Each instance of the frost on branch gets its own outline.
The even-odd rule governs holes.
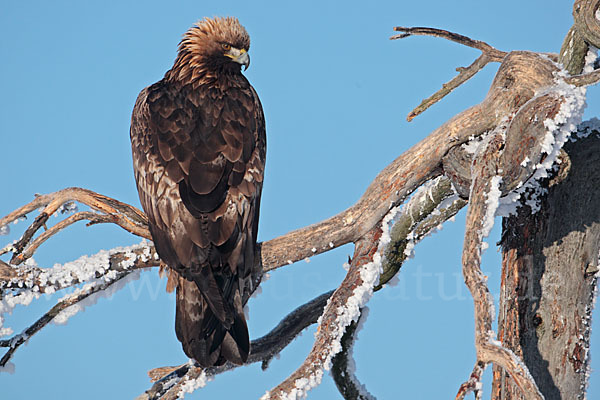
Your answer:
[[[493,300],[487,287],[487,279],[480,270],[481,253],[486,247],[483,239],[491,230],[501,195],[507,195],[504,204],[515,204],[524,193],[541,193],[545,190],[539,186],[540,179],[548,177],[557,162],[559,153],[580,122],[585,104],[585,89],[564,83],[565,74],[561,71],[554,71],[555,81],[552,85],[538,89],[535,96],[518,110],[505,131],[497,131],[483,152],[475,154],[470,179],[471,183],[470,200],[463,253],[463,274],[474,299],[475,309],[477,362],[469,379],[460,387],[457,398],[462,398],[472,390],[479,396],[481,372],[491,361],[501,367],[511,376],[526,399],[539,399],[543,398],[526,365],[512,352],[496,340],[496,335],[492,328],[492,322],[495,315]],[[539,201],[535,198],[529,197],[528,201],[539,209]],[[506,206],[503,212],[515,212]]]
[[[422,103],[410,116],[417,115],[468,79],[490,62],[500,62],[501,66],[484,100],[454,117],[396,159],[380,173],[357,203],[329,219],[259,244],[263,271],[270,271],[348,243],[355,243],[356,249],[345,279],[329,299],[321,317],[313,348],[303,365],[287,379],[267,394],[266,398],[299,398],[320,382],[325,371],[331,367],[332,357],[343,348],[343,338],[357,319],[373,292],[394,276],[414,244],[463,206],[468,196],[470,203],[463,261],[465,279],[475,300],[476,340],[477,362],[470,377],[461,388],[459,395],[480,390],[480,376],[486,365],[493,362],[505,368],[530,398],[539,399],[539,390],[519,358],[497,341],[491,327],[494,311],[485,278],[480,269],[481,253],[485,247],[483,240],[491,228],[499,199],[513,206],[519,196],[529,196],[542,190],[537,181],[547,175],[559,159],[560,149],[580,117],[585,93],[570,83],[580,86],[597,78],[592,71],[585,77],[564,76],[556,62],[557,56],[527,52],[502,52],[488,45],[451,32],[428,28],[398,28],[402,36],[424,34],[442,37],[482,50],[482,55],[468,67],[459,69],[459,75],[440,91]],[[76,221],[85,220],[95,223],[115,223],[140,237],[149,237],[144,214],[134,208],[92,192],[76,188],[42,196],[1,219],[2,227],[39,207],[44,209],[21,239],[0,249],[0,254],[13,252],[13,266],[0,266],[0,271],[8,276],[3,282],[3,291],[11,291],[6,305],[29,302],[39,294],[82,284],[73,294],[67,296],[30,328],[1,343],[10,350],[3,359],[5,366],[15,348],[51,320],[64,321],[81,307],[81,303],[127,275],[131,269],[94,268],[74,271],[58,268],[51,277],[35,265],[32,256],[38,246],[51,236]],[[175,398],[204,385],[208,378],[232,366],[206,371],[189,364],[180,367],[162,368],[158,384],[146,393],[148,398]],[[49,217],[65,209],[64,205],[73,200],[89,205],[93,212],[76,212],[34,238]],[[294,338],[297,332],[316,320],[315,313],[323,308],[325,301],[321,298],[310,309],[310,316],[294,326],[273,341],[278,351]],[[252,342],[251,362],[262,361],[264,366],[275,353],[264,350],[267,344],[261,338]],[[403,208],[396,222],[398,236],[393,231],[388,235],[386,226],[391,214],[413,193],[413,197]],[[393,251],[382,251],[387,241],[393,244]],[[442,184],[453,189],[451,194],[441,189]],[[145,266],[159,264],[153,258]]]
[[[19,276],[0,283],[3,296],[0,302],[0,322],[4,323],[4,315],[11,312],[17,304],[27,305],[44,293],[52,293],[85,282],[82,287],[76,289],[59,300],[55,306],[25,330],[9,339],[0,340],[0,346],[9,348],[0,361],[0,367],[6,366],[15,351],[32,336],[49,323],[64,324],[74,315],[88,306],[95,304],[99,298],[111,296],[128,282],[138,277],[140,273],[136,269],[156,264],[155,255],[147,242],[143,242],[137,245],[116,248],[108,251],[102,251],[92,256],[82,256],[77,260],[64,264],[57,264],[51,268],[39,268],[30,258],[25,268],[20,268]],[[11,328],[0,325],[0,332],[5,336],[13,333]]]
[[[358,319],[361,309],[371,297],[373,292],[373,287],[378,281],[381,270],[381,252],[387,241],[389,242],[389,235],[381,235],[381,228],[375,227],[365,239],[357,243],[355,251],[348,273],[340,286],[330,298],[323,314],[318,322],[319,328],[315,336],[315,343],[309,355],[301,367],[282,383],[264,395],[261,399],[300,399],[306,397],[308,391],[320,384],[325,370],[330,370],[332,357],[342,349],[341,341],[347,326]],[[395,208],[390,217],[386,219],[386,224],[396,212]]]
[[[354,322],[347,327],[341,342],[342,346],[342,350],[334,356],[331,371],[335,383],[344,399],[371,400],[375,400],[375,398],[367,389],[365,385],[360,382],[356,376],[356,365],[353,356],[354,345],[368,315],[369,307],[365,305],[362,309],[361,315],[358,322]]]

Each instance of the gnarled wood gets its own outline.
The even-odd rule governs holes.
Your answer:
[[[587,354],[589,347],[591,300],[597,280],[598,261],[600,244],[600,151],[600,138],[594,135],[564,146],[570,158],[571,168],[566,179],[548,188],[548,195],[543,197],[541,211],[532,215],[529,206],[523,206],[517,215],[504,219],[502,244],[503,256],[501,294],[499,316],[499,340],[523,359],[547,400],[578,399],[586,385],[586,371],[589,361]],[[523,399],[520,391],[507,379],[504,371],[496,366],[494,370],[493,399]]]

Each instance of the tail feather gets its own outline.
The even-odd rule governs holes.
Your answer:
[[[236,364],[242,364],[247,360],[250,348],[249,336],[247,327],[241,306],[240,296],[236,293],[235,300],[232,306],[232,318],[225,318],[226,323],[216,316],[195,282],[189,281],[180,277],[177,287],[176,314],[175,326],[177,337],[182,344],[183,350],[187,356],[196,360],[201,366],[206,367],[222,364],[227,360]]]
[[[250,349],[250,344],[248,330],[243,314],[236,314],[232,328],[232,329],[227,332],[224,338],[221,352],[226,359],[236,364],[242,364],[247,360]]]

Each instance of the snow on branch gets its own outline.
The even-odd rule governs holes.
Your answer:
[[[375,178],[357,203],[331,218],[259,244],[263,272],[272,270],[351,242],[355,243],[355,252],[347,276],[329,299],[321,317],[313,348],[303,364],[290,377],[266,394],[265,398],[277,399],[301,397],[320,382],[324,371],[331,367],[332,359],[342,348],[342,338],[351,324],[356,321],[377,284],[382,284],[394,276],[413,244],[464,206],[464,200],[450,194],[449,187],[461,187],[466,181],[471,188],[463,262],[465,278],[474,298],[477,332],[476,345],[478,361],[469,380],[461,388],[462,392],[478,389],[480,371],[491,362],[499,363],[534,398],[539,398],[535,384],[518,358],[495,341],[491,325],[493,306],[480,265],[480,256],[484,246],[483,239],[491,226],[499,197],[511,193],[511,202],[525,184],[545,175],[553,166],[562,145],[580,119],[585,89],[571,86],[557,64],[547,55],[521,51],[503,53],[486,44],[450,32],[428,28],[399,28],[404,34],[428,34],[448,38],[481,50],[484,55],[451,83],[457,87],[489,61],[501,61],[501,65],[484,100],[452,118],[392,162]],[[12,252],[11,264],[0,262],[0,285],[4,308],[20,302],[25,303],[40,294],[82,283],[84,286],[60,302],[35,324],[20,334],[0,343],[10,349],[3,359],[5,365],[19,345],[57,316],[68,317],[80,301],[106,289],[129,274],[136,264],[120,269],[109,262],[101,267],[86,259],[76,271],[64,266],[48,270],[32,265],[31,257],[42,242],[78,220],[88,220],[90,224],[111,222],[136,235],[149,238],[146,216],[134,207],[85,189],[71,188],[40,197],[0,219],[0,233],[6,233],[8,224],[38,209],[44,208],[19,240],[2,248],[0,255]],[[325,294],[291,316],[308,316],[300,320],[286,319],[272,331],[278,334],[254,341],[250,359],[267,365],[270,359],[316,318],[325,303]],[[166,367],[155,371],[155,377],[162,376],[144,398],[175,398],[204,385],[218,370],[202,370],[191,363],[178,367]],[[484,151],[459,157],[464,166],[451,172],[445,159],[463,144],[488,132],[493,132],[482,144]],[[146,260],[135,258],[141,267],[159,265],[153,248],[148,244],[145,248],[119,250],[108,258],[131,263],[131,254],[141,250]],[[37,233],[47,223],[49,216],[68,208],[73,201],[88,205],[93,211],[76,212],[35,237]],[[391,224],[400,204],[420,186],[445,173],[452,185],[444,178],[434,180],[413,196],[398,220],[402,224],[390,235],[386,225]],[[383,263],[382,255],[390,240],[400,258]],[[474,157],[474,167],[471,175],[471,161]],[[380,278],[382,268],[387,275]]]
[[[341,350],[341,340],[347,326],[358,319],[361,307],[369,300],[373,292],[373,286],[377,283],[381,269],[380,241],[382,234],[380,226],[376,226],[361,240],[357,242],[352,260],[346,277],[330,298],[323,314],[319,320],[319,328],[315,336],[315,341],[312,349],[303,364],[285,380],[264,395],[261,399],[292,399],[303,398],[309,390],[320,384],[325,370],[330,370],[332,357]]]
[[[0,288],[3,294],[0,303],[0,335],[5,336],[11,334],[13,329],[3,326],[4,314],[10,313],[17,304],[27,305],[43,293],[51,293],[78,284],[86,283],[82,287],[67,295],[57,302],[52,308],[25,330],[9,339],[0,340],[0,346],[9,348],[0,361],[0,368],[5,367],[16,350],[31,337],[49,323],[65,324],[69,318],[87,306],[94,304],[99,297],[109,297],[131,280],[136,279],[138,275],[132,273],[141,268],[157,265],[157,256],[151,252],[146,241],[138,245],[116,248],[109,251],[102,251],[92,257],[84,256],[77,260],[63,265],[58,264],[51,268],[40,268],[27,265],[26,271],[20,270],[18,276],[4,282],[0,282]]]
[[[5,291],[10,291],[12,296],[20,295],[29,291],[50,294],[60,290],[103,277],[110,276],[127,269],[147,268],[160,265],[160,261],[151,244],[145,240],[138,244],[126,247],[119,247],[109,250],[103,250],[92,256],[83,256],[76,260],[62,264],[56,264],[51,268],[40,268],[31,260],[21,267],[17,268],[6,263],[0,267],[0,271],[5,271],[11,277],[0,282],[0,290]]]
[[[317,322],[334,290],[321,295],[294,310],[283,319],[278,325],[265,335],[252,341],[250,354],[246,364],[260,362],[263,370],[267,369],[271,360],[293,341],[302,330]],[[137,399],[163,399],[167,400],[178,398],[182,386],[199,377],[211,378],[223,372],[241,367],[228,362],[222,366],[209,368],[205,370],[189,362],[177,367],[165,367],[159,368],[148,372],[155,384]]]
[[[452,217],[466,204],[466,200],[460,199],[448,178],[439,176],[420,187],[406,204],[402,206],[402,210],[395,219],[390,234],[391,241],[385,251],[385,256],[383,262],[383,270],[379,282],[373,290],[378,291],[397,274],[403,262],[410,256],[415,245],[433,230]]]
[[[456,399],[462,399],[469,392],[479,390],[481,374],[487,365],[492,362],[503,368],[514,380],[526,399],[543,399],[542,395],[524,363],[511,351],[498,342],[491,325],[495,315],[493,299],[487,286],[487,279],[480,269],[482,251],[488,246],[482,241],[490,232],[502,195],[510,191],[509,202],[523,194],[523,188],[536,186],[539,179],[546,178],[554,167],[561,149],[581,120],[585,103],[585,89],[568,85],[562,79],[565,75],[558,73],[555,85],[545,89],[522,107],[505,129],[496,129],[483,151],[478,153],[473,160],[470,192],[463,252],[463,275],[474,300],[476,335],[475,342],[477,361],[470,378],[460,387]]]
[[[357,333],[363,325],[369,310],[367,306],[362,308],[358,321],[353,323],[348,326],[341,340],[342,350],[332,358],[332,364],[331,373],[337,387],[344,399],[369,400],[375,400],[375,397],[369,393],[364,384],[360,383],[355,374],[356,366],[352,354],[353,346],[355,342]]]
[[[473,162],[473,171],[471,195],[467,216],[463,254],[463,275],[474,300],[475,328],[475,344],[477,355],[477,361],[469,380],[461,385],[456,398],[461,400],[468,393],[479,389],[480,385],[481,372],[490,362],[494,362],[503,367],[517,383],[526,399],[544,399],[524,363],[513,353],[495,340],[495,333],[492,328],[494,313],[493,299],[487,286],[487,278],[480,269],[481,253],[485,248],[483,240],[489,233],[493,224],[494,215],[500,195],[499,185],[502,179],[498,174],[502,171],[500,160],[501,150],[504,144],[504,132],[498,131],[489,142],[484,152],[479,155]]]
[[[390,249],[404,253],[407,243],[413,245],[440,226],[445,221],[451,218],[466,202],[461,199],[457,199],[450,183],[446,178],[438,177],[428,183],[414,194],[408,204],[384,218],[384,226],[394,226],[385,229],[381,240],[385,247],[385,257],[383,261],[383,273],[388,275],[384,282],[382,274],[381,283],[375,286],[374,291],[381,289],[384,283],[393,277],[406,257],[394,258],[391,262],[386,259],[394,253]],[[288,315],[268,334],[252,342],[248,363],[261,362],[263,370],[267,368],[271,359],[293,340],[300,331],[309,325],[316,322],[333,291],[320,296],[300,307]],[[181,366],[157,368],[149,373],[152,378],[157,381],[140,399],[170,399],[175,393],[179,393],[179,387],[184,381],[198,375],[199,368],[187,363]],[[336,372],[342,373],[339,366],[335,369],[335,363],[343,363],[346,382],[340,391],[353,390],[351,386],[362,393],[363,398],[368,398],[367,392],[362,390],[355,376],[348,367],[354,364],[349,351],[341,351],[333,360],[332,372],[336,377]],[[354,322],[345,332],[341,342],[342,348],[354,342]],[[221,367],[205,370],[206,376],[210,377],[239,366],[231,364],[226,364]],[[362,317],[363,324],[366,317]],[[361,315],[365,314],[362,308]]]

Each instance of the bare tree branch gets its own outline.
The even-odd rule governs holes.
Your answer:
[[[396,275],[407,256],[407,245],[412,242],[413,244],[419,241],[434,228],[453,216],[465,205],[466,201],[457,197],[444,207],[440,207],[443,201],[456,194],[449,179],[441,176],[421,187],[404,207],[402,214],[398,217],[390,233],[392,242],[387,246],[383,263],[383,270],[379,283],[373,290],[379,291],[386,283]]]
[[[288,314],[277,326],[265,335],[252,341],[250,354],[246,365],[258,362],[262,363],[262,370],[268,368],[270,361],[294,340],[298,334],[307,327],[317,322],[328,300],[334,291],[332,290],[317,297]],[[191,379],[198,376],[202,368],[187,363],[177,367],[163,367],[152,370],[148,373],[155,382],[151,388],[138,398],[143,399],[166,399],[178,392],[184,377]],[[207,376],[213,376],[240,366],[227,362],[224,366],[209,368],[204,371]]]
[[[19,208],[0,219],[0,226],[6,225],[18,219],[39,208],[44,207],[42,211],[15,245],[6,247],[0,251],[0,255],[8,251],[13,251],[12,264],[18,265],[30,257],[40,244],[65,227],[77,221],[84,219],[89,219],[91,224],[103,222],[112,222],[120,226],[124,229],[138,236],[151,239],[147,226],[147,219],[144,213],[136,208],[129,205],[86,189],[78,188],[68,188],[46,195],[38,196],[31,202]],[[34,235],[41,227],[45,225],[49,217],[58,211],[61,206],[72,201],[76,201],[87,205],[91,208],[100,212],[100,214],[88,212],[75,214],[43,234],[30,244]]]
[[[456,69],[459,74],[448,82],[443,84],[441,89],[423,101],[407,115],[407,121],[410,122],[417,116],[439,101],[455,89],[471,78],[491,61],[489,56],[484,53],[473,62],[472,64],[467,67],[460,67]]]
[[[565,78],[565,82],[574,85],[578,87],[592,85],[600,82],[600,70],[596,70],[592,72],[585,74],[577,75]]]
[[[526,399],[544,399],[525,365],[518,357],[495,340],[495,336],[492,326],[494,315],[493,299],[487,286],[487,278],[480,269],[483,237],[487,235],[486,229],[492,228],[486,227],[496,208],[490,203],[493,191],[497,191],[498,198],[500,194],[499,186],[494,187],[493,179],[502,173],[502,168],[500,154],[504,143],[503,132],[497,132],[490,141],[484,152],[474,160],[473,169],[473,179],[465,233],[465,239],[463,251],[463,274],[467,285],[474,299],[475,329],[475,343],[477,354],[477,360],[474,371],[478,371],[483,368],[478,364],[485,366],[492,362],[502,366],[511,376],[521,389]],[[473,382],[473,373],[469,380],[461,386],[456,398],[463,398],[465,394],[477,387],[477,381]]]
[[[281,398],[289,394],[303,394],[321,379],[324,369],[328,369],[332,358],[340,349],[346,330],[358,317],[361,307],[371,294],[375,283],[372,267],[379,266],[381,227],[385,215],[426,181],[442,174],[444,157],[453,149],[472,138],[500,127],[512,118],[515,126],[532,115],[528,112],[539,105],[545,113],[557,112],[563,102],[558,96],[534,97],[556,84],[557,66],[546,57],[530,52],[502,52],[484,43],[451,32],[430,28],[397,28],[404,33],[393,38],[405,37],[413,34],[439,36],[480,50],[484,53],[440,91],[423,103],[416,115],[440,99],[469,78],[490,61],[503,62],[484,101],[452,118],[395,160],[379,174],[356,204],[329,219],[259,244],[263,270],[268,271],[351,242],[355,243],[355,252],[347,276],[331,296],[327,293],[294,311],[266,336],[253,342],[249,362],[263,362],[263,367],[303,329],[314,323],[327,301],[313,348],[303,364],[288,378],[266,395],[271,398]],[[536,385],[518,358],[491,338],[491,299],[480,266],[482,220],[491,207],[485,202],[493,188],[492,179],[505,166],[503,193],[512,189],[512,184],[523,182],[530,170],[510,167],[520,166],[523,154],[542,153],[534,145],[521,152],[517,142],[523,138],[511,135],[504,141],[499,133],[490,141],[486,151],[476,157],[472,176],[465,178],[472,186],[463,257],[464,276],[475,301],[477,363],[469,380],[461,386],[457,398],[476,389],[483,369],[492,361],[506,369],[530,398],[539,398]],[[45,240],[78,220],[89,220],[90,224],[112,222],[136,235],[149,238],[146,216],[135,208],[85,189],[71,188],[40,197],[0,219],[0,227],[39,208],[45,207],[17,243],[6,247],[0,253],[13,252],[13,263],[18,265],[30,257]],[[445,207],[439,206],[449,193],[449,181],[441,179],[434,195],[431,190],[414,195],[421,203],[409,204],[402,223],[393,234],[397,260],[390,259],[382,284],[395,275],[404,259],[408,235],[416,242],[440,222],[457,212],[466,202],[457,198]],[[205,379],[236,366],[230,365],[204,370],[191,364],[178,367],[163,367],[152,372],[153,377],[163,375],[143,397],[148,398],[174,398],[191,383],[201,385]],[[44,326],[61,311],[93,293],[111,285],[111,281],[84,288],[81,292],[58,304],[37,322],[21,334],[0,343],[9,348],[4,364],[21,343]],[[18,291],[19,281],[31,277],[27,290],[37,281],[40,292],[46,285],[40,277],[45,271],[24,266],[17,269],[3,262],[0,266],[0,288]],[[70,201],[82,202],[97,212],[77,212],[34,238],[37,232],[61,206]],[[573,78],[573,84],[595,84],[596,74]],[[52,289],[61,288],[86,281],[76,277],[67,283],[51,284]],[[531,136],[539,142],[538,131],[533,130]],[[150,260],[148,264],[157,265],[157,260]],[[439,215],[432,215],[438,206]],[[503,154],[500,149],[507,144]]]
[[[0,340],[0,347],[6,347],[9,349],[0,360],[0,367],[4,367],[10,360],[16,350],[24,343],[43,328],[63,311],[72,306],[73,306],[92,295],[105,290],[115,283],[129,275],[133,271],[123,271],[117,274],[115,278],[103,283],[94,285],[86,286],[72,295],[65,299],[60,301],[33,324],[26,329],[21,333],[16,335],[9,339]]]
[[[361,309],[361,315],[358,321],[351,323],[347,328],[341,340],[342,350],[333,357],[332,362],[331,374],[340,393],[345,400],[374,400],[374,398],[358,380],[353,371],[353,367],[354,361],[351,354],[357,328],[363,315]]]
[[[377,251],[381,232],[379,225],[374,228],[362,239],[356,243],[355,251],[347,275],[331,297],[320,320],[319,330],[316,335],[313,347],[303,364],[285,380],[266,394],[263,398],[274,399],[281,399],[292,393],[301,395],[305,393],[321,380],[325,368],[329,369],[332,356],[339,351],[339,343],[344,333],[345,329],[359,314],[360,301],[365,300],[362,290],[370,290],[365,287],[374,284],[367,282],[361,272],[367,264],[372,262]],[[349,306],[347,301],[354,296],[359,296],[358,301]]]
[[[600,48],[600,22],[596,17],[596,13],[600,5],[600,0],[575,0],[573,8],[574,25],[585,41],[597,48]]]
[[[394,30],[402,33],[391,37],[392,40],[405,38],[412,35],[422,35],[438,37],[453,41],[460,44],[477,49],[488,55],[491,61],[501,62],[508,53],[496,49],[485,42],[477,40],[474,40],[466,36],[445,30],[441,29],[426,27],[406,27],[396,26]]]
[[[447,95],[452,91],[472,77],[491,61],[501,62],[508,53],[496,49],[484,42],[472,39],[462,35],[448,31],[440,29],[424,27],[394,27],[394,31],[404,32],[393,36],[392,35],[391,40],[406,38],[412,35],[424,35],[444,38],[467,46],[481,50],[483,54],[467,67],[461,67],[457,68],[459,75],[443,85],[441,89],[428,98],[422,101],[420,105],[410,112],[407,117],[407,121],[410,121]]]

